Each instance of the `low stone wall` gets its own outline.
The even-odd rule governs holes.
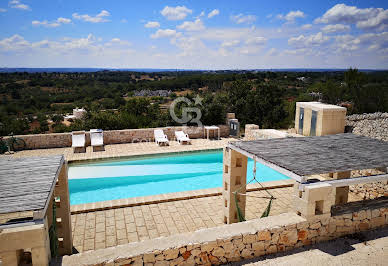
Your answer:
[[[286,131],[282,131],[274,129],[259,129],[259,126],[254,124],[247,124],[245,128],[245,133],[244,140],[247,141],[262,139],[263,139],[284,138],[289,136],[289,135]]]
[[[279,215],[201,230],[195,232],[148,240],[95,251],[91,251],[70,256],[63,257],[62,265],[123,265],[127,264],[140,265],[199,265],[222,264],[279,252],[314,243],[333,239],[344,235],[388,225],[388,210],[386,206],[382,208],[377,204],[375,208],[357,210],[330,217],[325,217],[309,221],[293,213],[287,213]]]
[[[376,138],[381,140],[388,141],[388,113],[381,113],[377,113],[365,114],[357,114],[346,117],[346,126],[351,127],[352,133],[360,135],[367,136],[372,138]]]
[[[44,134],[22,135],[14,136],[23,139],[26,143],[26,149],[37,149],[54,148],[71,147],[72,142],[71,133],[53,133],[49,134]],[[155,128],[145,128],[143,129],[108,130],[104,132],[104,144],[112,144],[153,141]],[[175,127],[167,127],[161,128],[170,140],[175,140],[175,131],[182,130],[189,135],[189,137],[193,139],[198,138],[203,138],[204,136],[203,128],[195,127],[186,127],[179,126]],[[220,129],[220,136],[225,137],[229,136],[229,127],[226,125],[219,125]],[[88,132],[86,132],[86,145],[90,146],[90,137]],[[211,132],[211,136],[213,136],[213,132]]]

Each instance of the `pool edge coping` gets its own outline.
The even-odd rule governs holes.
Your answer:
[[[83,158],[69,159],[68,158],[67,163],[71,165],[72,164],[76,165],[79,164],[94,162],[94,161],[99,162],[107,160],[120,160],[128,158],[141,158],[149,156],[151,157],[155,156],[166,155],[173,155],[185,153],[206,152],[219,151],[223,150],[223,147],[218,147],[216,148],[201,149],[195,150],[197,149],[190,150],[174,151],[158,152],[160,151],[153,153],[142,153],[130,155],[124,155],[112,156],[110,155],[106,157],[90,158]]]
[[[91,203],[72,205],[70,207],[71,214],[78,214],[119,208],[126,207],[130,207],[153,204],[183,200],[206,197],[217,196],[222,195],[223,187],[218,187],[216,188],[204,189],[180,192],[168,193],[149,196],[137,197],[105,201]],[[284,188],[293,186],[295,181],[291,179],[283,179],[281,180],[273,181],[269,181],[261,183],[264,186],[261,186],[257,183],[247,185],[247,192],[257,191],[269,189]]]

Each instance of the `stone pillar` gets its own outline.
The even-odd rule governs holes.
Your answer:
[[[295,186],[294,205],[294,209],[297,214],[309,220],[329,217],[331,216],[331,208],[335,203],[335,191],[333,187],[329,184],[323,183],[318,183],[305,187],[303,192],[299,187],[300,183],[296,182]]]
[[[0,253],[0,256],[2,264],[0,265],[9,266],[18,266],[20,262],[21,258],[23,254],[23,250],[15,250],[11,251],[5,251]]]
[[[31,251],[32,265],[36,265],[40,266],[49,265],[49,263],[51,259],[51,251],[50,246],[49,231],[48,218],[47,220],[47,216],[44,221],[44,227],[40,232],[40,245],[37,245],[31,248]]]
[[[223,151],[223,194],[224,216],[224,223],[230,224],[238,222],[238,217],[236,204],[235,199],[235,194],[233,193],[239,189],[239,193],[246,194],[246,185],[247,163],[247,157],[240,153],[227,147]],[[237,195],[238,205],[240,209],[243,216],[245,216],[246,196],[244,195]]]
[[[72,255],[72,245],[73,247],[72,238],[71,219],[70,206],[67,171],[67,163],[64,163],[61,169],[55,189],[54,194],[57,199],[56,204],[57,210],[56,208],[57,235],[59,239],[59,248],[58,250],[60,255]]]
[[[335,204],[337,205],[340,204],[344,204],[348,202],[348,200],[349,186],[346,186],[342,187],[337,187],[336,190]],[[351,173],[350,171],[347,171],[343,172],[337,172],[333,174],[333,179],[345,179],[350,178]]]
[[[244,140],[254,140],[256,139],[254,135],[254,131],[258,130],[259,128],[259,126],[254,124],[246,124],[245,127],[245,131]]]

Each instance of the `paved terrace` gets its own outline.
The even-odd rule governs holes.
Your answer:
[[[222,196],[216,196],[174,201],[169,202],[122,208],[101,211],[97,211],[72,215],[73,243],[74,247],[80,252],[105,248],[122,244],[177,234],[196,230],[224,225],[223,217]],[[276,215],[287,212],[292,211],[292,203],[293,187],[271,189],[271,193],[277,198],[273,202],[270,215]],[[268,203],[268,199],[255,198],[258,197],[268,196],[265,191],[248,192],[246,212],[246,219],[249,220],[260,217]],[[361,200],[354,195],[349,194],[349,201]]]
[[[237,140],[233,138],[223,138],[220,140],[193,139],[191,145],[181,145],[175,141],[170,141],[170,146],[158,146],[155,142],[132,143],[119,144],[105,145],[105,151],[92,152],[92,146],[88,146],[85,153],[73,153],[72,147],[62,148],[40,149],[19,151],[11,155],[1,155],[4,156],[23,157],[36,156],[43,156],[64,154],[66,161],[77,161],[98,159],[120,157],[139,155],[163,153],[194,151],[216,149],[220,149],[227,145],[228,142],[235,141]]]

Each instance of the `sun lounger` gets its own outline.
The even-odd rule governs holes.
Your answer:
[[[175,131],[175,135],[176,139],[177,140],[179,144],[189,144],[191,143],[191,139],[189,138],[188,134],[187,134],[182,131]]]
[[[159,145],[163,144],[168,145],[169,143],[167,136],[164,134],[163,130],[159,129],[155,129],[157,130],[154,130],[154,134],[155,142]]]
[[[103,135],[103,131],[100,129],[91,129],[90,132],[91,145],[93,149],[93,151],[102,151],[104,150]]]
[[[75,131],[77,132],[72,132],[72,144],[73,152],[76,153],[84,152],[86,151],[85,142],[85,131]]]

